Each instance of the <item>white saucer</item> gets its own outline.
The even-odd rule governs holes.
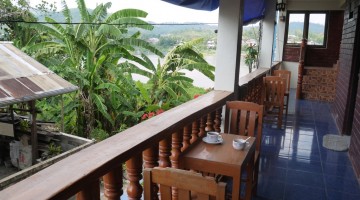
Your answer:
[[[223,142],[223,138],[221,137],[219,137],[217,141],[213,142],[207,140],[209,139],[207,137],[203,137],[202,139],[205,143],[212,144],[221,144]]]

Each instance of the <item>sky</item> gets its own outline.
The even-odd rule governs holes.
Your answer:
[[[109,12],[114,12],[121,9],[128,8],[135,8],[140,9],[148,13],[146,20],[158,23],[172,22],[179,23],[190,22],[213,23],[218,23],[218,9],[214,11],[202,11],[185,8],[178,6],[173,5],[169,3],[159,0],[85,0],[85,3],[88,8],[95,8],[97,4],[111,2],[112,4],[111,9],[110,7]],[[77,7],[76,0],[65,0],[69,8],[73,8]],[[59,0],[49,0],[46,2],[56,2],[57,8],[62,8]],[[29,0],[31,5],[39,4],[42,0]]]

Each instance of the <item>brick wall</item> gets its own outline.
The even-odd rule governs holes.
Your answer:
[[[351,135],[351,139],[349,152],[356,175],[360,180],[360,121],[360,82],[359,80],[357,91],[355,108],[353,121]],[[343,51],[343,56],[341,55],[339,56],[343,58],[343,62],[345,66],[343,74],[350,73],[352,63],[353,53],[354,41],[356,28],[360,28],[357,21],[358,20],[358,10],[357,7],[354,11],[354,20],[351,21],[347,19],[348,15],[345,15],[345,21],[347,21],[346,26],[344,25],[343,41],[342,45]],[[355,4],[356,5],[360,6],[360,0],[354,0]],[[338,88],[341,88],[340,83]],[[359,37],[356,39],[360,39]]]
[[[344,16],[344,21],[342,37],[339,60],[339,72],[337,81],[336,86],[336,93],[335,100],[332,107],[332,112],[335,117],[336,122],[341,131],[343,131],[346,109],[348,102],[348,98],[350,82],[352,64],[353,60],[354,46],[356,31],[357,26],[358,14],[358,10],[357,6],[360,5],[360,0],[352,0],[348,0]],[[354,167],[355,172],[358,178],[360,177],[360,110],[360,83],[359,81],[357,91],[355,108],[349,108],[354,110],[354,115],[351,133],[351,139],[349,152],[350,158]],[[349,5],[350,1],[354,2],[356,6],[354,10],[353,19],[349,19]]]
[[[329,15],[329,23],[327,39],[327,44],[325,48],[313,48],[310,46],[308,46],[306,54],[305,66],[326,67],[332,67],[337,61],[339,57],[339,50],[341,38],[343,22],[343,11],[331,11]],[[283,59],[284,61],[299,62],[300,47],[294,46],[286,46],[286,44],[284,48]]]

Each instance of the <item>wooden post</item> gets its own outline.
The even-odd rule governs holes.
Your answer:
[[[190,146],[191,132],[191,127],[192,127],[190,123],[189,125],[185,126],[183,130],[183,147],[182,145],[181,151],[183,151]]]
[[[37,130],[36,119],[37,115],[36,108],[36,101],[34,100],[29,102],[30,112],[31,116],[32,114],[31,129],[31,136],[32,154],[32,164],[35,164],[38,157],[38,143]]]
[[[127,173],[128,175],[129,184],[127,188],[128,199],[133,200],[140,200],[142,196],[143,189],[140,183],[140,181],[142,178],[142,155],[140,154],[134,156],[126,162]]]
[[[190,142],[191,144],[195,142],[195,140],[196,142],[199,136],[198,133],[199,135],[199,121],[197,120],[193,122],[192,125],[192,134]]]
[[[76,200],[100,200],[100,189],[99,180],[97,179],[87,185],[86,188],[85,188],[77,193],[76,196]]]
[[[144,168],[153,168],[158,166],[158,159],[159,155],[158,153],[159,149],[157,145],[156,147],[152,147],[147,149],[144,151],[143,152],[143,156]],[[159,189],[157,184],[152,184],[151,191],[152,189],[152,194],[154,194],[154,196],[152,196],[152,200],[158,200],[158,196],[157,196]],[[145,190],[145,187],[144,188]]]
[[[123,185],[123,179],[122,181],[123,176],[123,172],[122,165],[118,166],[120,167],[117,167],[105,175],[103,176],[104,186],[104,193],[105,197],[109,200],[116,200],[120,199],[120,198],[123,193],[122,189]]]
[[[215,113],[215,118],[214,123],[215,121],[214,128],[216,132],[221,132],[221,125],[222,111],[222,107],[218,109],[217,109]]]
[[[170,159],[171,153],[170,139],[168,138],[166,138],[161,141],[160,140],[159,147],[159,167],[166,168],[166,167],[170,167],[171,165]]]
[[[305,59],[306,49],[307,43],[307,39],[304,38],[302,41],[300,51],[299,63],[298,72],[298,80],[297,84],[296,99],[301,99],[302,89],[303,71],[304,71]]]

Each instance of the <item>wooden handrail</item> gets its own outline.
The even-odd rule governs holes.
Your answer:
[[[78,199],[86,199],[90,196],[85,192],[95,192],[91,190],[98,181],[104,175],[116,174],[116,170],[121,170],[122,163],[126,162],[127,166],[134,167],[131,172],[133,177],[137,177],[135,183],[141,178],[141,172],[136,171],[138,167],[138,159],[145,150],[147,151],[155,145],[160,143],[161,151],[165,150],[161,145],[173,135],[188,126],[196,122],[199,125],[192,125],[192,127],[200,127],[199,135],[203,133],[205,129],[219,129],[219,120],[214,117],[221,117],[219,110],[229,100],[233,100],[233,93],[224,91],[212,91],[208,93],[163,113],[126,130],[107,139],[91,146],[58,162],[18,183],[11,186],[0,192],[0,199],[66,199],[81,191],[78,196]],[[165,151],[156,155],[167,155]],[[108,177],[103,181],[108,180],[115,181]],[[114,191],[114,194],[122,194],[118,191]],[[150,150],[146,155],[152,155]],[[116,195],[112,199],[117,199]]]
[[[261,101],[262,86],[263,82],[263,78],[267,75],[271,75],[274,70],[279,68],[282,62],[278,62],[273,64],[271,68],[259,68],[253,72],[248,74],[244,76],[239,79],[239,90],[240,98],[239,100],[252,102],[260,104],[263,104],[259,101]]]

